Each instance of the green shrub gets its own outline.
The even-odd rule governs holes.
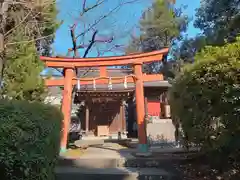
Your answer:
[[[240,40],[238,42],[221,47],[208,47],[196,56],[196,62],[193,64],[186,67],[180,75],[176,78],[170,91],[170,100],[173,116],[180,120],[181,125],[188,142],[198,144],[201,148],[207,152],[215,152],[223,153],[225,157],[239,155],[240,145],[239,141],[240,133]]]
[[[54,180],[54,166],[55,166],[59,150],[60,135],[62,115],[59,110],[52,106],[38,103],[30,103],[23,101],[4,101],[0,101],[0,171],[1,179],[16,180]]]

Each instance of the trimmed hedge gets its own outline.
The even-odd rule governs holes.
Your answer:
[[[52,106],[39,103],[31,103],[23,101],[8,101],[2,100],[0,103],[0,173],[1,179],[16,180],[54,180],[54,168],[56,164],[59,151],[60,136],[62,115],[58,109]]]
[[[240,42],[227,45],[223,47],[208,47],[197,56],[197,61],[193,64],[186,67],[180,75],[176,78],[170,91],[170,100],[173,116],[179,120],[188,143],[193,143],[198,145],[206,152],[214,152],[215,155],[221,159],[231,157],[235,158],[240,157],[240,145],[239,141],[240,133]]]

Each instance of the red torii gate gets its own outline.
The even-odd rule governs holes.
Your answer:
[[[137,120],[138,128],[139,150],[141,152],[145,152],[148,150],[147,143],[146,129],[145,128],[144,99],[143,78],[142,67],[143,63],[147,63],[157,61],[161,61],[164,55],[168,53],[168,48],[166,48],[161,50],[147,53],[134,54],[130,55],[120,56],[105,57],[87,58],[48,57],[41,56],[40,60],[44,61],[47,67],[58,68],[64,68],[64,86],[62,106],[62,111],[64,116],[62,133],[61,142],[61,152],[64,152],[66,150],[71,114],[72,90],[74,83],[72,82],[76,79],[75,68],[86,67],[114,66],[125,65],[133,65],[134,73],[135,86],[136,102]]]

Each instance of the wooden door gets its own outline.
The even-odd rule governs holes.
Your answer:
[[[109,128],[109,132],[112,133],[118,132],[119,126],[119,116],[120,104],[119,102],[111,101],[110,102],[102,103],[94,103],[91,108],[92,108],[90,118],[90,125],[91,129],[95,129],[95,133],[97,129],[97,126],[108,126]]]

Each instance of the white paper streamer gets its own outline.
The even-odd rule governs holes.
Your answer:
[[[127,82],[127,77],[125,75],[124,84],[124,88],[126,89],[128,87]]]
[[[96,90],[96,82],[94,78],[93,83],[93,89]]]
[[[112,83],[111,78],[109,78],[109,82],[108,86],[109,90],[112,90]]]
[[[80,90],[81,88],[80,78],[79,80],[78,78],[77,85],[77,90]]]

